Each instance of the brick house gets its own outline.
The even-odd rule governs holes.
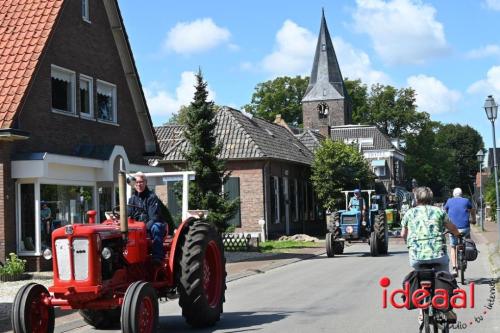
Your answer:
[[[127,170],[159,170],[147,165],[147,158],[155,156],[159,149],[123,22],[116,0],[29,0],[24,1],[1,1],[0,6],[0,145],[0,261],[4,261],[7,253],[14,252],[28,259],[30,270],[43,269],[45,261],[39,257],[50,238],[50,229],[64,224],[85,221],[85,211],[95,208],[102,219],[104,210],[109,210],[116,199],[116,172],[122,159]],[[46,202],[50,211],[40,209],[42,201]],[[41,217],[49,215],[49,223],[41,223]]]
[[[309,178],[313,154],[285,127],[271,123],[259,118],[248,116],[237,110],[225,107],[216,112],[217,121],[216,132],[217,142],[222,145],[222,151],[219,157],[226,161],[226,167],[232,174],[225,186],[230,198],[240,197],[240,210],[230,223],[235,226],[237,232],[260,232],[259,220],[265,220],[265,233],[272,238],[280,235],[301,233],[320,234],[325,230],[324,214],[316,202]],[[175,170],[176,167],[182,167],[185,162],[182,154],[190,149],[183,135],[184,127],[177,125],[166,125],[155,128],[163,156],[157,163],[168,171]],[[171,189],[167,195],[168,207],[175,212],[175,200]]]

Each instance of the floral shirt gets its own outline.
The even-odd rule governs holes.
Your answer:
[[[401,224],[408,230],[407,238],[407,242],[410,258],[414,260],[427,260],[439,258],[446,254],[446,243],[442,234],[444,230],[444,225],[448,218],[445,212],[437,207],[427,206],[418,206],[411,209],[405,214]]]

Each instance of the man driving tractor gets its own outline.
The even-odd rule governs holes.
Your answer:
[[[362,220],[364,220],[365,219],[366,207],[365,201],[363,197],[362,198],[360,189],[356,189],[352,192],[354,192],[354,196],[350,199],[348,207],[349,210],[353,210],[360,211],[361,213]]]

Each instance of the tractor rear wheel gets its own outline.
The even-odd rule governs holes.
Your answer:
[[[156,331],[158,324],[158,298],[155,290],[150,283],[142,281],[137,281],[129,286],[125,294],[121,312],[121,328],[123,333],[151,333]]]
[[[85,322],[90,325],[97,329],[105,329],[120,328],[120,323],[121,309],[122,308],[118,307],[114,309],[99,310],[85,309],[79,310],[79,313],[82,317]]]
[[[388,252],[388,230],[384,212],[379,212],[375,217],[374,227],[374,231],[376,235],[378,252],[380,254],[387,254]]]
[[[21,288],[16,295],[12,307],[11,320],[14,333],[53,333],[55,321],[54,308],[45,304],[43,298],[50,295],[47,289],[42,285],[33,283],[29,283]]]
[[[178,272],[178,289],[180,294],[179,303],[182,309],[182,313],[189,325],[198,328],[212,326],[218,321],[223,310],[223,304],[225,300],[226,278],[224,249],[221,236],[213,225],[207,222],[196,221],[191,225],[182,239],[180,245]]]
[[[335,253],[333,235],[332,233],[327,233],[325,237],[326,251],[328,257],[334,257]]]
[[[373,232],[370,235],[369,241],[370,249],[370,255],[373,256],[378,256],[379,254],[378,244],[376,234],[377,233]]]

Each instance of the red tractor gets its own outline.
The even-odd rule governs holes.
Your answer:
[[[46,250],[43,256],[53,258],[53,285],[46,289],[42,284],[28,283],[17,292],[13,303],[11,320],[14,333],[40,333],[53,332],[55,321],[54,308],[58,307],[65,310],[78,309],[84,321],[98,329],[121,327],[123,333],[144,333],[156,331],[159,316],[158,299],[178,299],[185,319],[192,327],[204,327],[214,325],[220,318],[225,298],[226,278],[224,249],[221,237],[214,226],[203,219],[202,210],[190,217],[187,210],[187,181],[192,172],[161,173],[156,176],[183,176],[183,220],[172,236],[168,233],[164,240],[165,260],[159,265],[153,263],[151,257],[151,241],[148,236],[145,223],[126,218],[125,172],[119,171],[120,214],[115,213],[103,223],[95,225],[95,212],[89,212],[89,224],[69,224],[54,231],[52,235],[52,251]]]

